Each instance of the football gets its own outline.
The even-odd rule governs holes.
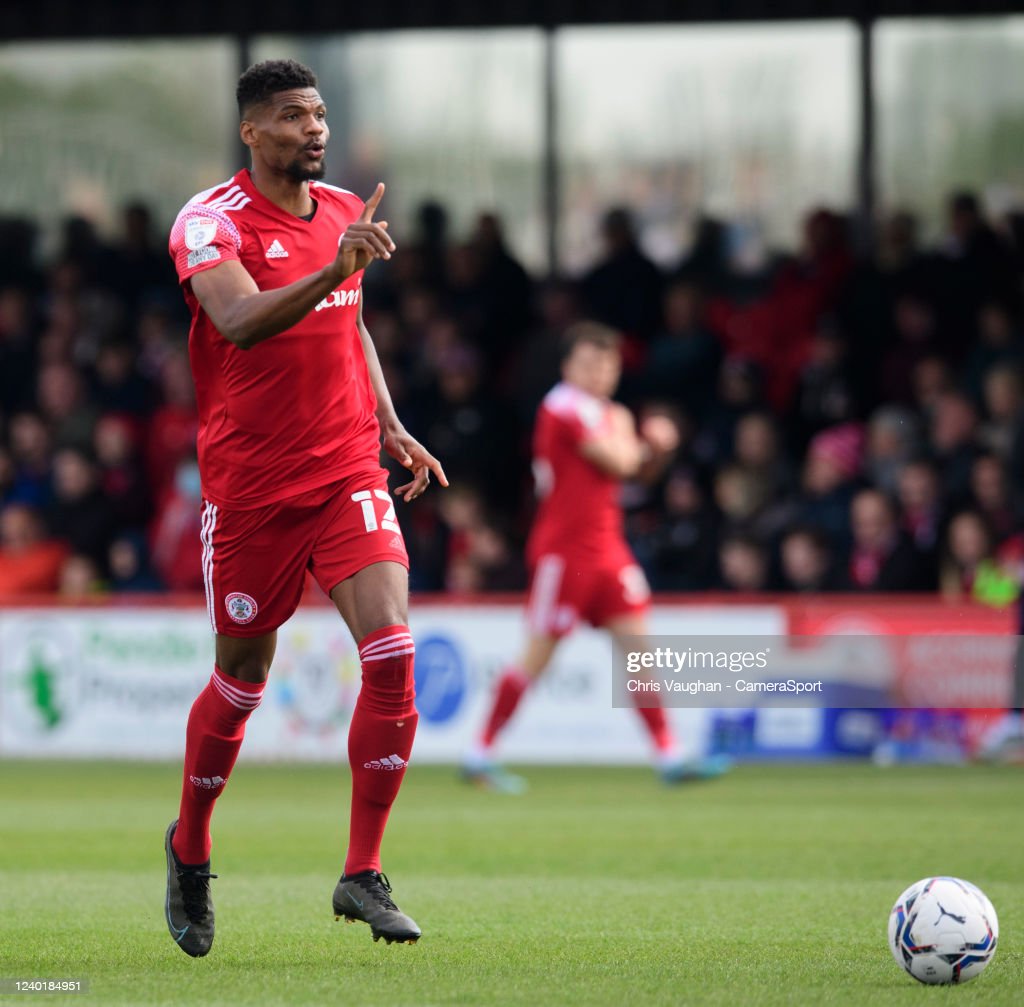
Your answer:
[[[995,955],[998,938],[998,920],[992,903],[976,885],[954,877],[929,877],[916,882],[900,895],[890,913],[888,928],[889,945],[896,962],[915,979],[927,984],[963,983],[980,975]]]

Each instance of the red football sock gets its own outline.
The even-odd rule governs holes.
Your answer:
[[[352,779],[352,795],[349,844],[344,870],[346,876],[368,870],[381,871],[380,848],[389,813],[401,786],[411,753],[418,717],[414,703],[414,643],[406,625],[392,625],[375,631],[360,641],[359,650],[362,666],[362,683],[349,730],[348,748]]]
[[[210,681],[194,702],[187,722],[183,789],[178,823],[172,842],[174,852],[183,864],[203,864],[210,858],[211,842],[209,827],[214,805],[223,790],[237,757],[243,739],[246,719],[260,703],[266,683],[249,683],[226,675],[216,667]]]
[[[481,746],[488,749],[492,746],[497,735],[513,715],[523,695],[531,683],[530,677],[521,669],[512,667],[505,670],[498,682],[495,691],[492,709],[480,739]]]
[[[678,746],[674,733],[669,724],[663,708],[659,706],[636,707],[636,711],[643,721],[658,753],[663,754],[674,751]],[[648,694],[643,699],[648,703],[652,700]]]

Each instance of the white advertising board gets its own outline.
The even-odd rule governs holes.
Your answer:
[[[181,757],[188,708],[211,674],[214,644],[204,608],[14,608],[0,613],[0,755],[161,759]],[[281,629],[277,654],[263,704],[249,721],[242,759],[345,761],[347,727],[360,682],[356,648],[338,614],[325,607],[306,607]],[[521,645],[522,610],[516,605],[414,605],[409,622],[417,642],[417,686],[420,723],[413,758],[426,762],[456,762],[481,726],[494,678],[516,656]],[[645,761],[649,751],[637,717],[612,705],[610,644],[603,634],[584,629],[563,643],[547,676],[530,692],[501,742],[501,756],[511,762],[633,763]],[[773,606],[656,606],[651,627],[656,634],[768,635],[785,632],[785,613]],[[695,752],[703,742],[706,712],[673,710],[686,747]]]

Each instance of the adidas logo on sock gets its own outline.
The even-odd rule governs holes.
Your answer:
[[[200,778],[195,776],[189,776],[190,782],[195,786],[202,789],[215,789],[223,786],[226,782],[224,778],[218,775],[211,778],[207,777]]]
[[[281,258],[288,257],[289,253],[284,248],[278,239],[274,239],[266,251],[266,258]]]
[[[402,769],[407,767],[408,763],[395,753],[390,756],[386,756],[379,760],[374,760],[364,763],[364,768],[391,771]]]

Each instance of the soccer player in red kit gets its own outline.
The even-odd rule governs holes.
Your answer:
[[[647,465],[663,465],[679,440],[673,423],[664,416],[650,416],[638,432],[631,411],[610,399],[620,380],[621,358],[617,333],[603,326],[584,321],[567,332],[568,351],[562,366],[563,380],[548,392],[539,410],[534,431],[533,463],[539,506],[526,548],[531,577],[527,612],[527,642],[519,661],[501,674],[483,731],[462,764],[465,777],[493,789],[517,793],[525,782],[501,769],[492,756],[497,735],[511,718],[526,690],[546,669],[559,643],[581,619],[607,630],[622,650],[624,638],[646,635],[650,593],[647,582],[624,537],[619,495],[622,480],[637,476]],[[725,768],[723,760],[684,761],[662,707],[637,708],[652,741],[658,770],[667,783],[715,775]]]
[[[276,632],[299,604],[307,570],[331,597],[358,644],[363,678],[348,737],[352,790],[349,842],[343,873],[332,896],[335,915],[368,922],[375,939],[414,943],[421,929],[394,904],[379,858],[383,831],[409,761],[417,722],[413,680],[414,644],[407,625],[408,558],[380,461],[380,444],[413,474],[395,493],[410,502],[426,489],[431,471],[447,486],[442,467],[398,422],[362,313],[361,282],[365,267],[395,251],[385,222],[372,219],[384,192],[381,184],[366,203],[350,192],[322,183],[328,127],[315,75],[291,60],[263,62],[247,69],[237,84],[241,138],[251,151],[251,168],[192,198],[180,212],[171,233],[170,249],[192,317],[189,348],[200,416],[198,455],[203,487],[202,558],[209,616],[215,633],[216,667],[188,716],[181,811],[166,833],[168,927],[179,948],[195,958],[209,953],[215,932],[210,888],[211,814],[235,763],[248,717],[260,702],[276,647]]]

